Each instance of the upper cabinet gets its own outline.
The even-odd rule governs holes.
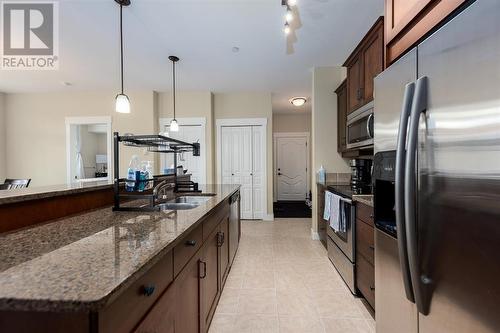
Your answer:
[[[338,129],[337,134],[338,136],[337,141],[338,145],[337,149],[339,153],[344,153],[347,149],[346,135],[346,131],[347,123],[346,125],[347,117],[347,82],[345,79],[342,83],[335,91],[337,95],[337,109]]]
[[[373,100],[373,78],[384,70],[384,18],[380,17],[359,44],[344,64],[347,69],[347,114],[352,112]]]
[[[385,0],[385,32],[386,54],[387,65],[391,64],[395,60],[417,43],[463,4],[467,0]]]

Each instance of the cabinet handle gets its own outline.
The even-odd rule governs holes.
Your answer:
[[[218,247],[222,247],[223,243],[224,245],[225,237],[223,232],[218,232],[217,235],[217,245]]]
[[[143,287],[143,292],[142,290],[143,295],[148,297],[152,295],[153,294],[155,290],[155,286],[153,285],[146,285],[144,286]]]
[[[370,290],[373,291],[375,290],[375,287],[370,286]]]
[[[200,279],[204,279],[206,277],[207,273],[206,262],[204,262],[200,260],[199,263],[203,265],[203,275],[200,275]]]
[[[189,240],[185,242],[185,245],[188,246],[196,246],[196,240]]]
[[[374,214],[370,214],[369,216],[372,220],[374,218]]]
[[[370,249],[374,251],[375,250],[374,246],[369,246]]]

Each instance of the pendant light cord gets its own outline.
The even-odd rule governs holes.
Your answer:
[[[123,96],[124,92],[124,69],[123,44],[123,19],[122,15],[123,5],[120,4],[120,37],[121,57],[121,93]]]
[[[174,116],[173,119],[176,120],[176,74],[175,70],[176,64],[174,60],[173,65],[173,112]]]

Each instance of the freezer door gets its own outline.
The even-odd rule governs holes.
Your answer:
[[[414,49],[400,59],[375,78],[374,87],[374,150],[375,154],[378,152],[396,150],[398,130],[399,123],[406,83],[407,84],[416,80],[417,68],[417,54],[416,49]]]
[[[423,309],[428,308],[428,315],[419,315],[419,333],[444,332],[463,333],[500,332],[500,108],[500,0],[480,0],[473,3],[459,15],[418,46],[418,77],[427,77],[426,102],[426,109],[420,116],[418,131],[417,206],[417,265],[422,291]]]
[[[401,272],[398,254],[398,244],[396,239],[375,228],[375,298],[377,303],[376,314],[376,331],[382,333],[417,333],[417,320],[418,316],[415,304],[408,301],[405,295],[405,289],[403,283],[403,277]]]

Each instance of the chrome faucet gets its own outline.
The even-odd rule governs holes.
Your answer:
[[[169,189],[173,189],[175,188],[175,184],[171,183],[168,183],[167,180],[164,180],[154,187],[153,192],[153,206],[155,205],[157,200],[158,200],[160,195],[163,200],[165,195],[165,190]]]

